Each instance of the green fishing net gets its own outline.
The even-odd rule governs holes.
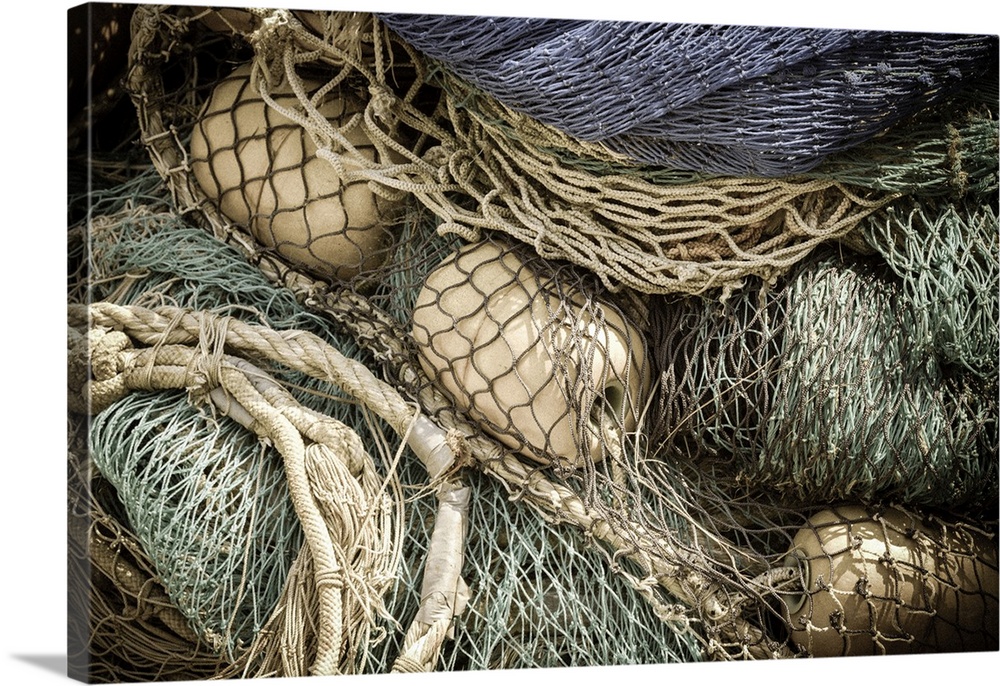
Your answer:
[[[660,388],[654,435],[678,452],[721,464],[719,477],[777,491],[785,501],[806,504],[822,500],[896,501],[985,513],[996,500],[996,402],[988,383],[970,375],[957,374],[928,344],[920,311],[909,305],[903,283],[877,261],[832,255],[805,262],[775,288],[752,288],[725,303],[714,301],[665,302],[653,310]]]
[[[303,536],[290,502],[280,457],[239,424],[205,406],[193,406],[183,391],[132,393],[94,417],[90,424],[89,451],[103,487],[101,505],[117,515],[116,524],[139,542],[147,565],[207,651],[221,655],[230,672],[264,626],[280,597]],[[496,482],[474,478],[465,576],[474,596],[441,656],[442,667],[453,669],[689,661],[698,659],[695,639],[681,627],[665,623],[623,578],[607,573],[604,556],[572,527],[554,528],[512,501]],[[296,303],[290,291],[272,286],[234,251],[164,209],[154,177],[147,175],[142,183],[116,189],[133,197],[121,210],[98,199],[90,237],[90,298],[127,304],[169,304],[219,311],[280,329],[310,330],[372,365],[372,361],[330,323]],[[397,462],[389,445],[383,466],[400,485],[406,503],[401,516],[405,541],[376,636],[360,661],[362,672],[385,673],[402,649],[403,629],[419,606],[419,584],[436,506],[421,464],[407,451]],[[269,369],[304,405],[347,422],[373,446],[386,442],[382,433],[356,404],[344,402],[330,386],[301,374]],[[110,674],[129,653],[111,636],[97,631],[91,649]],[[400,296],[399,308],[408,308],[413,293]]]

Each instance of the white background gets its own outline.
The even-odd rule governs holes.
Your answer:
[[[3,355],[0,363],[3,430],[0,446],[2,465],[3,583],[0,587],[3,684],[66,683],[65,536],[65,253],[66,9],[78,3],[29,1],[5,4],[0,20],[2,31],[0,162],[4,167],[2,201],[7,212],[2,231],[3,288],[0,309]],[[668,2],[649,4],[640,0],[614,0],[604,3],[563,0],[456,1],[425,0],[340,3],[318,0],[307,0],[301,4],[307,8],[623,19],[982,33],[998,34],[997,15],[983,3],[934,2],[930,3],[827,0],[823,2]],[[741,683],[785,682],[803,679],[840,683],[853,679],[882,684],[928,683],[981,679],[983,674],[997,673],[998,653],[910,658],[861,658],[730,665],[679,665],[578,669],[554,674],[544,669],[521,673],[440,674],[408,678],[415,683],[465,683],[471,678],[489,685],[513,678],[540,685],[553,678],[652,683],[725,679]],[[395,677],[357,677],[361,679],[397,683]],[[273,684],[301,683],[290,679],[276,679]],[[218,2],[237,7],[240,2]]]

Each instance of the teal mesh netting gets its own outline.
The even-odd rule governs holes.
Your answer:
[[[166,591],[204,642],[230,660],[236,660],[264,625],[279,596],[303,537],[288,498],[279,457],[231,419],[191,405],[183,392],[131,394],[94,418],[89,435],[93,461],[122,503],[107,506],[126,517],[120,524],[138,538]],[[443,653],[442,666],[453,669],[661,662],[698,659],[695,639],[682,628],[658,619],[652,607],[623,578],[606,572],[605,557],[572,527],[554,528],[509,499],[500,485],[483,478],[474,481],[465,574],[474,596]],[[119,188],[139,202],[122,209],[96,202],[110,213],[95,215],[91,247],[92,298],[112,297],[120,303],[172,304],[223,311],[275,327],[315,331],[347,353],[367,358],[329,323],[296,303],[290,292],[270,285],[233,251],[165,210],[154,186],[136,189]],[[381,620],[380,641],[368,646],[364,671],[386,672],[401,649],[403,629],[419,604],[419,580],[435,508],[422,466],[407,452],[397,472],[408,499],[403,522],[406,541],[396,583],[385,599],[389,619]],[[347,422],[372,444],[378,442],[370,421],[356,406],[339,401],[327,385],[293,373],[271,370],[306,405]],[[414,296],[402,292],[400,309]]]

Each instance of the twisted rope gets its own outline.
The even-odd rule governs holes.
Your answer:
[[[133,390],[187,389],[195,397],[208,395],[213,389],[220,388],[244,411],[251,427],[260,437],[271,441],[283,457],[291,500],[302,525],[315,567],[314,581],[320,598],[319,644],[317,657],[312,667],[313,674],[332,674],[338,670],[343,635],[342,591],[344,586],[343,553],[334,543],[326,519],[317,506],[306,468],[306,443],[295,425],[262,395],[248,378],[246,368],[224,357],[213,367],[197,349],[177,344],[160,345],[146,349],[133,349],[129,338],[122,331],[90,334],[87,341],[92,342],[90,359],[96,382],[90,384],[91,410],[100,411]],[[325,425],[325,434],[331,442],[324,446],[332,456],[347,455],[346,462],[359,463],[363,447],[355,434],[346,426],[331,419]],[[289,395],[282,405],[287,408],[294,402]]]
[[[404,651],[395,661],[392,668],[392,673],[420,673],[433,671],[441,647],[447,635],[451,620],[442,617],[429,626],[413,623],[407,633],[404,645]]]
[[[444,494],[454,489],[469,494],[449,472],[463,447],[454,434],[445,432],[414,411],[393,388],[377,379],[364,365],[344,356],[317,336],[301,331],[280,332],[210,313],[163,306],[156,311],[97,302],[89,307],[70,305],[70,323],[91,322],[88,334],[70,333],[70,354],[71,404],[97,413],[133,390],[187,389],[193,398],[209,398],[234,419],[273,443],[284,459],[290,495],[304,530],[319,607],[318,649],[309,673],[320,675],[338,673],[342,657],[344,615],[342,606],[355,526],[343,492],[360,489],[353,478],[371,463],[358,436],[345,425],[299,405],[287,391],[245,360],[204,350],[209,339],[220,350],[225,346],[264,357],[337,384],[391,424],[420,457]],[[459,578],[466,512],[462,510],[443,527],[451,530],[452,547],[444,552],[445,585],[465,587]],[[421,661],[433,665],[442,641],[422,640]],[[464,605],[449,599],[440,610],[438,617],[448,625]],[[429,556],[427,579],[437,579],[441,572],[431,569],[441,556]],[[153,346],[145,349],[132,348],[132,338]],[[287,663],[295,663],[294,656],[283,656]],[[364,494],[356,493],[354,502],[362,501]],[[201,342],[202,351],[191,346]]]

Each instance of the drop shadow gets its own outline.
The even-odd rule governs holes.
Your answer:
[[[61,676],[67,676],[67,656],[64,654],[15,654],[10,657],[57,674]]]

